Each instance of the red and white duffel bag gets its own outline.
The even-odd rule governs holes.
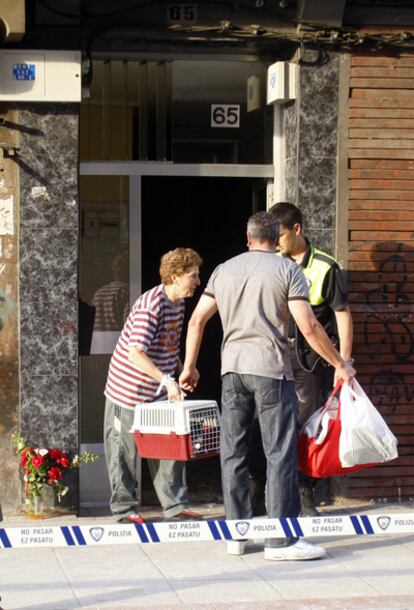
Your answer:
[[[392,460],[398,457],[397,440],[382,417],[354,378],[350,383],[339,381],[324,405],[309,418],[300,431],[298,442],[299,460],[299,469],[308,476],[318,478],[342,475]]]

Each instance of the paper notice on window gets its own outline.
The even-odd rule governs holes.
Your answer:
[[[120,335],[120,331],[94,331],[93,333],[90,354],[112,354],[116,346],[118,339]]]

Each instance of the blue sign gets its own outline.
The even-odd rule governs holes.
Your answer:
[[[24,81],[34,81],[36,77],[35,74],[35,64],[29,64],[24,63],[20,64],[13,64],[13,80]]]

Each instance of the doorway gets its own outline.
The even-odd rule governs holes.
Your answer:
[[[192,247],[203,257],[203,264],[200,271],[201,285],[193,298],[186,301],[186,313],[181,343],[183,359],[187,322],[214,268],[223,261],[246,250],[246,222],[255,205],[259,209],[265,209],[266,203],[264,196],[260,202],[255,199],[257,181],[253,178],[183,177],[142,177],[142,292],[159,283],[158,267],[161,255],[177,246]],[[211,319],[206,327],[198,363],[200,381],[192,399],[215,399],[220,405],[220,350],[222,335],[220,320],[217,315]],[[201,501],[216,501],[221,492],[219,458],[191,462],[186,466],[191,499]],[[150,477],[144,461],[142,471],[142,494],[144,503],[157,504]]]
[[[253,207],[253,190],[256,180],[251,178],[175,177],[143,177],[142,182],[142,292],[159,283],[158,267],[161,255],[178,246],[191,247],[197,251],[203,259],[201,270],[201,285],[195,296],[186,303],[186,321],[188,320],[209,277],[216,266],[225,260],[240,253],[246,249],[245,231],[247,218],[251,215]],[[200,355],[199,366],[201,376],[196,398],[220,400],[220,358],[221,330],[219,318],[215,315],[207,327]],[[183,330],[182,345],[185,338],[186,323]],[[266,202],[262,201],[261,209],[265,209]]]
[[[189,176],[177,174],[177,167],[162,168],[176,175],[158,175],[154,172],[135,174],[124,175],[118,184],[122,185],[120,201],[115,207],[111,196],[111,225],[107,227],[108,185],[108,164],[102,164],[99,174],[95,163],[93,168],[81,166],[81,217],[89,220],[98,217],[105,220],[105,241],[99,242],[98,233],[87,230],[82,232],[81,255],[81,279],[80,294],[88,294],[88,284],[96,282],[97,258],[102,247],[102,256],[108,256],[108,234],[113,248],[119,230],[120,248],[129,250],[129,290],[131,306],[139,294],[159,283],[158,268],[161,254],[178,246],[191,247],[200,253],[204,261],[201,271],[201,286],[194,298],[187,303],[182,342],[183,347],[188,320],[211,273],[219,263],[246,250],[246,221],[252,212],[266,208],[266,183],[273,171],[273,166],[244,166],[228,167],[225,175],[210,175],[199,175],[203,171],[198,171]],[[103,392],[111,349],[86,354],[80,356],[80,434],[82,448],[103,455],[102,434],[104,406]],[[193,398],[220,400],[220,348],[222,333],[219,319],[216,315],[207,326],[198,365],[202,378]],[[103,506],[108,503],[109,491],[104,458],[81,473],[80,490],[81,507]],[[204,494],[217,491],[220,487],[218,459],[191,463],[188,470],[190,490],[194,496],[201,489]],[[141,479],[144,503],[152,503],[154,499],[151,481],[144,465]],[[83,176],[89,188],[82,189]],[[89,252],[93,252],[94,260],[88,261]],[[119,181],[120,177],[112,176],[111,182]],[[124,243],[126,230],[129,243]],[[82,198],[83,191],[87,194],[86,199]],[[125,192],[130,193],[125,202]],[[90,200],[93,191],[93,206]],[[92,205],[94,216],[90,214]],[[119,219],[116,212],[119,206]]]

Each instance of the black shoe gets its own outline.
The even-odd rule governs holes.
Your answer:
[[[301,517],[316,517],[320,514],[316,508],[315,504],[313,488],[309,487],[300,487],[301,512]]]
[[[249,487],[250,497],[252,509],[252,513],[253,517],[266,515],[267,511],[265,501],[266,479],[260,476],[249,474]]]
[[[315,501],[315,505],[323,506],[327,506],[332,504],[331,487],[331,478],[324,478],[322,479],[318,479],[315,486],[314,497]]]
[[[252,516],[254,517],[258,517],[263,516],[263,517],[267,516],[267,509],[265,505],[264,504],[261,504],[257,505],[253,505],[252,508]]]

